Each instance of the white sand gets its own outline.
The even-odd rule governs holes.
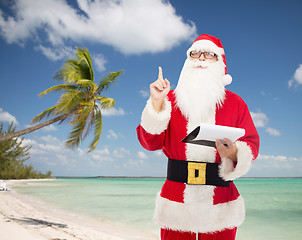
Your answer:
[[[70,240],[134,240],[138,239],[145,240],[155,240],[157,237],[144,233],[111,225],[86,218],[80,216],[76,216],[66,212],[51,210],[48,206],[43,203],[39,203],[12,191],[0,191],[0,235],[1,240]],[[6,181],[7,186],[9,189],[13,188],[13,185],[21,181]]]

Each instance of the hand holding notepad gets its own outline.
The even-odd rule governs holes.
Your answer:
[[[224,138],[228,138],[230,141],[234,142],[241,137],[245,135],[245,129],[239,128],[230,127],[218,125],[202,124],[201,124],[197,127],[181,141],[183,142],[196,144],[214,147],[216,146],[215,143],[217,139],[219,139],[223,141]]]

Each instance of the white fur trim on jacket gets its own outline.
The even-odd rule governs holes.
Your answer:
[[[171,117],[171,102],[166,98],[165,97],[164,105],[164,109],[160,112],[156,112],[153,107],[151,100],[151,99],[148,100],[146,106],[143,111],[141,119],[141,125],[148,133],[153,134],[160,134],[167,129],[167,127]]]
[[[195,202],[196,203],[182,203],[171,201],[162,197],[158,193],[157,199],[154,220],[161,228],[170,229],[178,231],[196,232],[205,233],[220,231],[237,227],[244,221],[245,215],[244,199],[240,195],[236,200],[215,205]]]
[[[234,162],[231,160],[227,158],[222,158],[222,163],[220,166],[219,173],[220,177],[227,181],[236,179],[247,173],[250,168],[251,164],[253,160],[253,155],[251,149],[247,144],[246,142],[238,141],[236,143],[238,151],[237,154],[237,162],[236,166],[234,166]]]

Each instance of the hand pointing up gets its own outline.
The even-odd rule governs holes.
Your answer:
[[[163,106],[164,100],[170,90],[170,82],[166,79],[163,78],[163,74],[162,69],[163,68],[159,67],[158,79],[150,85],[150,89],[151,99],[155,111],[159,112],[165,107]]]

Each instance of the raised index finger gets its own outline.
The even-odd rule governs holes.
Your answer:
[[[160,66],[159,69],[158,79],[163,80],[163,76],[162,69]]]

